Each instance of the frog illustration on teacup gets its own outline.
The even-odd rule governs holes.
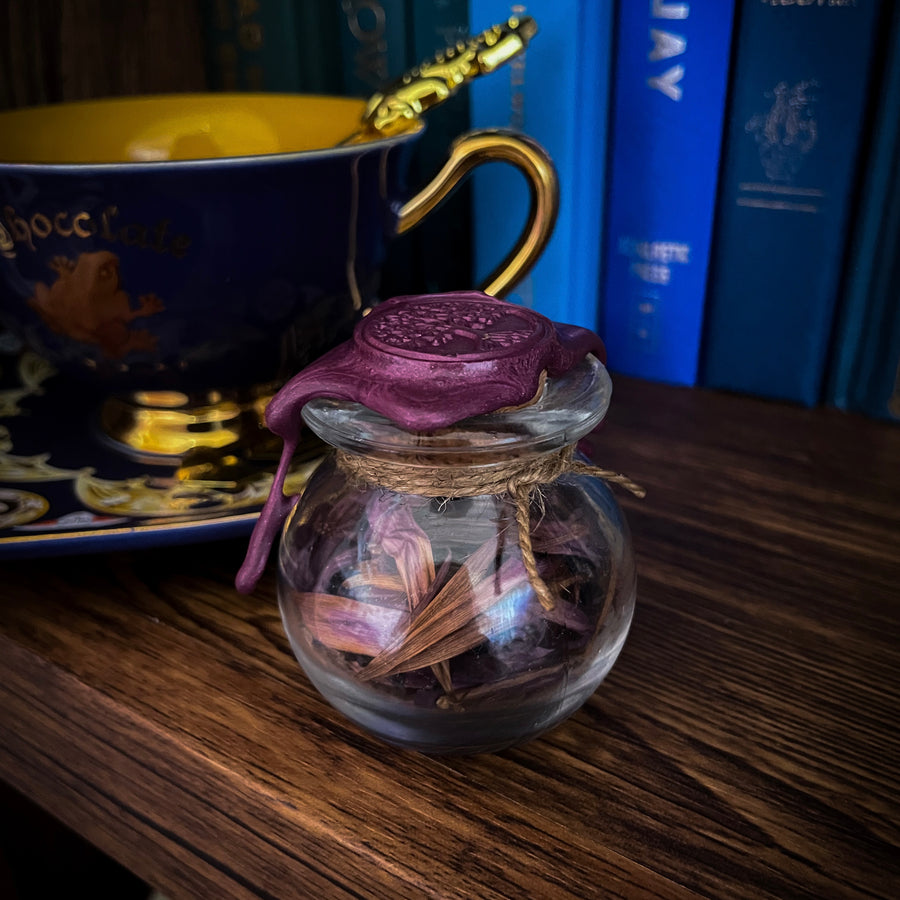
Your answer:
[[[59,277],[49,286],[41,281],[35,284],[34,295],[27,304],[38,313],[46,325],[54,332],[97,347],[110,359],[120,359],[133,351],[154,351],[158,340],[149,330],[130,327],[135,319],[153,315],[164,310],[163,301],[154,294],[141,295],[136,308],[132,307],[130,296],[122,288],[119,275],[119,257],[110,251],[101,250],[81,253],[75,260],[62,256],[55,257],[48,265]]]

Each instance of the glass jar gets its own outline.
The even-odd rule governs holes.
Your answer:
[[[576,453],[576,443],[604,419],[612,388],[605,367],[591,354],[569,370],[544,380],[536,397],[529,403],[425,431],[405,428],[360,403],[319,397],[304,404],[302,415],[306,425],[335,449],[314,474],[285,524],[278,556],[278,599],[284,626],[297,659],[314,685],[341,713],[390,744],[431,754],[492,752],[532,739],[578,710],[610,671],[626,640],[635,603],[635,570],[626,522],[608,483],[618,477],[591,467]]]

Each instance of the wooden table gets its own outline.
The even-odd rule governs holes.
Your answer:
[[[897,898],[900,891],[900,428],[830,411],[808,411],[756,400],[619,379],[609,419],[597,436],[598,462],[624,471],[649,489],[644,501],[621,495],[634,535],[640,575],[638,608],[628,643],[611,675],[582,710],[545,738],[492,757],[431,759],[385,747],[342,719],[312,690],[290,653],[277,614],[271,572],[252,599],[237,594],[230,583],[242,554],[242,541],[3,564],[0,611],[0,777],[172,898],[413,897]]]

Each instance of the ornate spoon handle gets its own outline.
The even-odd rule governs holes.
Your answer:
[[[410,128],[424,112],[443,102],[476,77],[492,72],[522,52],[538,30],[535,19],[525,16],[509,18],[503,25],[495,25],[477,35],[444,50],[405,73],[381,91],[373,95],[368,102],[358,130],[340,143],[352,144],[400,133]]]

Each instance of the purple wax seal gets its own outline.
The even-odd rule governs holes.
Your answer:
[[[353,338],[322,356],[287,383],[270,401],[265,416],[269,429],[284,439],[283,452],[271,491],[253,533],[246,559],[235,581],[240,591],[252,591],[265,565],[271,545],[297,498],[284,496],[282,487],[302,429],[301,409],[309,400],[320,397],[358,402],[411,431],[428,431],[446,427],[469,417],[528,402],[537,392],[543,371],[551,377],[565,373],[590,353],[605,362],[605,350],[599,337],[588,329],[555,323],[536,312],[477,292],[397,297],[378,306],[356,326]]]

